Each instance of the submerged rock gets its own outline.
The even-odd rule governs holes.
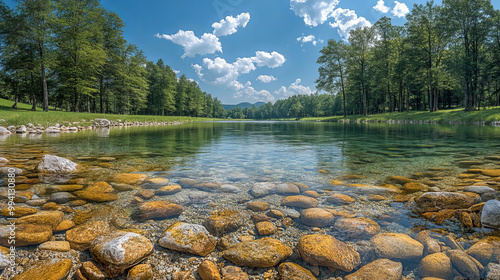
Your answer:
[[[482,210],[481,215],[481,224],[486,227],[497,229],[500,229],[500,201],[496,200],[490,200],[485,203],[485,204]]]
[[[240,226],[244,224],[245,220],[243,216],[239,212],[230,210],[225,210],[218,212],[214,213],[209,217],[205,220],[203,224],[208,231],[212,234],[216,236],[221,236],[229,232],[237,230]]]
[[[294,280],[317,280],[317,278],[308,270],[297,264],[289,262],[285,262],[287,263],[282,263],[278,268],[279,275],[281,279]]]
[[[153,272],[152,268],[150,264],[140,264],[135,266],[129,270],[127,276],[127,280],[147,280],[154,279],[153,276]]]
[[[91,221],[80,225],[66,232],[66,239],[70,244],[71,248],[75,250],[82,251],[86,250],[90,245],[93,240],[99,235],[109,233],[111,230],[109,223],[105,221]]]
[[[374,220],[363,217],[358,218],[344,218],[340,219],[335,222],[334,228],[340,232],[347,235],[350,238],[359,239],[370,238],[375,235],[379,233],[381,229],[379,225]]]
[[[489,236],[481,240],[469,248],[467,251],[468,254],[477,260],[483,265],[487,265],[491,261],[494,256],[500,256],[500,237]]]
[[[124,184],[133,185],[138,184],[142,182],[147,178],[147,174],[131,173],[121,173],[115,175],[111,177],[111,182],[115,183],[116,184]]]
[[[312,208],[316,207],[319,203],[317,199],[311,197],[300,195],[296,195],[298,196],[289,196],[284,198],[282,202],[282,205],[291,207],[306,208]]]
[[[450,279],[453,275],[453,269],[451,261],[449,257],[444,253],[437,253],[428,255],[421,260],[419,268],[419,273],[422,278],[427,277],[433,277],[445,279]]]
[[[465,209],[470,207],[475,204],[475,201],[478,196],[477,194],[470,193],[448,192],[429,192],[421,195],[415,199],[418,209],[416,210],[423,212],[436,212],[445,209]]]
[[[160,246],[173,250],[189,253],[201,256],[205,256],[215,250],[216,242],[215,238],[210,234],[204,226],[195,224],[190,224],[182,222],[177,222],[169,227],[160,238],[158,242]]]
[[[379,258],[396,259],[402,259],[402,260],[418,258],[422,256],[424,247],[421,243],[415,240],[409,236],[405,234],[399,233],[382,233],[372,237],[370,241],[372,242],[375,248],[375,252]]]
[[[50,260],[39,261],[27,270],[24,272],[10,279],[13,280],[32,280],[36,279],[51,280],[63,280],[68,276],[73,265],[72,259],[48,259]]]
[[[41,160],[37,165],[36,169],[43,172],[56,173],[71,173],[77,171],[77,164],[68,159],[52,155],[44,155]]]
[[[29,224],[20,224],[15,226],[15,230],[10,226],[5,225],[0,227],[0,245],[9,247],[12,246],[22,246],[39,244],[49,240],[52,238],[52,227],[48,225],[44,225],[36,224],[35,225]],[[9,243],[9,237],[14,230],[15,232],[15,244]]]
[[[401,280],[402,276],[403,265],[399,262],[395,262],[388,259],[378,259],[362,267],[357,271],[344,277],[345,280],[360,280],[358,279],[367,280],[377,280],[381,279],[388,280]]]
[[[334,220],[334,215],[328,211],[325,210],[320,208],[309,208],[301,211],[300,216],[302,223],[309,226],[316,227],[323,227],[328,226],[332,224]]]
[[[319,234],[313,234],[311,235],[306,235],[301,237],[298,243],[297,248],[302,258],[309,264],[314,265],[325,266],[349,272],[359,265],[360,261],[360,256],[351,246],[344,243],[329,235]]]
[[[241,242],[234,245],[229,248],[223,253],[223,257],[235,264],[242,266],[255,267],[273,267],[283,260],[289,257],[292,253],[292,249],[276,239],[266,237],[261,239]]]
[[[350,196],[343,194],[339,193],[335,193],[333,194],[327,198],[327,201],[334,204],[341,204],[339,205],[346,204],[350,204],[356,201]]]
[[[16,224],[28,224],[47,225],[51,226],[53,228],[57,227],[57,225],[59,225],[63,219],[64,215],[64,213],[60,211],[41,211],[34,214],[26,216],[19,218],[16,220]]]
[[[105,234],[99,236],[93,240],[90,246],[90,252],[96,260],[103,264],[109,278],[118,276],[124,273],[126,269],[131,267],[140,262],[153,252],[153,244],[146,238],[142,235],[130,232],[118,231]]]
[[[179,205],[166,201],[154,201],[150,202],[142,203],[139,207],[139,217],[142,219],[165,218],[176,216],[180,215],[183,211],[183,207]]]
[[[219,272],[218,268],[213,262],[206,260],[199,265],[198,270],[198,274],[202,280],[221,280],[221,276]]]

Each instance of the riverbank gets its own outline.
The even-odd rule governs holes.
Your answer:
[[[467,112],[460,108],[457,109],[443,110],[436,112],[426,112],[422,111],[414,112],[390,113],[371,115],[366,116],[360,115],[347,116],[319,117],[302,118],[299,120],[306,121],[341,122],[379,122],[412,123],[425,123],[448,124],[470,124],[493,125],[500,125],[500,107],[494,107],[494,108],[477,111]]]
[[[134,123],[138,125],[143,124],[150,124],[173,123],[199,121],[212,121],[221,119],[177,116],[161,116],[139,115],[125,115],[111,114],[89,113],[80,113],[60,111],[54,111],[44,112],[39,108],[36,109],[39,111],[31,111],[31,105],[22,103],[18,103],[18,109],[11,108],[13,102],[5,99],[0,99],[0,126],[6,127],[11,126],[18,126],[31,124],[46,128],[57,125],[69,127],[86,127],[93,126],[96,119],[106,119],[113,123],[118,123],[129,124]]]

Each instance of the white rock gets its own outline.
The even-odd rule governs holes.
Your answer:
[[[0,167],[0,174],[6,174],[13,173],[17,175],[23,173],[23,170],[19,168],[13,167]]]
[[[256,197],[259,197],[266,196],[266,195],[274,193],[276,190],[276,185],[272,183],[266,182],[258,182],[260,183],[255,183],[249,193]]]
[[[37,166],[37,169],[41,171],[57,173],[68,173],[75,172],[78,165],[70,160],[68,159],[52,155],[44,155],[41,160]]]
[[[16,133],[23,134],[27,132],[27,130],[26,126],[22,125],[16,130]]]
[[[9,163],[9,160],[3,157],[0,157],[0,164],[5,164]]]
[[[481,217],[481,222],[483,226],[491,228],[500,229],[500,201],[496,200],[490,200],[485,203],[485,204],[482,210]]]
[[[10,135],[11,133],[9,130],[3,127],[0,127],[0,135]]]

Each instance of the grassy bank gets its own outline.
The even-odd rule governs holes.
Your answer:
[[[167,116],[128,115],[107,114],[89,113],[80,113],[57,111],[42,112],[42,109],[37,108],[37,111],[31,111],[31,105],[20,103],[18,103],[18,109],[11,108],[14,102],[0,98],[0,119],[5,120],[0,122],[0,126],[17,125],[24,125],[31,123],[35,125],[40,124],[46,127],[57,123],[67,125],[67,122],[78,122],[78,125],[89,125],[92,123],[89,121],[97,118],[104,118],[113,121],[121,120],[126,121],[153,122],[172,122],[177,121],[181,122],[200,121],[219,120],[221,119],[201,118],[189,117]]]
[[[484,122],[489,125],[493,122],[500,121],[500,107],[497,107],[478,111],[467,112],[462,109],[458,109],[444,110],[436,112],[414,112],[392,113],[381,114],[365,116],[359,115],[355,115],[344,118],[343,116],[308,118],[303,118],[300,120],[309,121],[341,121],[343,120],[358,121],[385,122],[390,121],[419,121],[443,123],[475,123]]]

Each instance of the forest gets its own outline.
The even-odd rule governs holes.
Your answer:
[[[0,2],[0,96],[14,101],[14,109],[18,101],[32,104],[32,111],[40,107],[45,111],[51,110],[127,114],[167,115],[224,118],[226,113],[218,99],[202,91],[197,83],[182,75],[178,78],[175,72],[161,60],[155,63],[148,61],[142,51],[125,40],[123,34],[124,23],[117,14],[104,9],[97,0],[18,0],[15,8],[11,9],[4,2]]]
[[[403,26],[393,25],[390,18],[383,17],[371,26],[353,29],[346,40],[330,39],[319,53],[318,66],[317,93],[310,95],[298,95],[260,106],[251,108],[225,110],[220,100],[201,90],[198,84],[183,75],[179,76],[160,59],[155,63],[147,60],[143,52],[134,45],[126,42],[123,36],[124,23],[117,14],[104,9],[97,0],[18,0],[16,7],[12,9],[0,1],[0,97],[33,104],[33,111],[37,108],[83,112],[208,117],[240,119],[265,119],[315,117],[341,115],[364,115],[390,112],[427,111],[433,112],[449,108],[464,108],[467,112],[500,105],[500,11],[494,9],[490,0],[443,0],[441,6],[431,2],[413,6]]]
[[[319,77],[316,82],[318,91],[327,93],[304,96],[296,96],[257,108],[240,110],[234,109],[228,112],[229,116],[240,118],[245,117],[258,119],[315,117],[339,115],[364,115],[390,112],[425,111],[433,112],[443,109],[460,107],[467,111],[472,111],[493,106],[500,106],[500,11],[494,9],[490,0],[444,0],[441,6],[431,1],[424,4],[414,5],[407,17],[404,26],[393,25],[390,18],[383,17],[370,27],[352,29],[347,41],[330,39],[325,47],[321,51],[317,62],[319,66]]]

